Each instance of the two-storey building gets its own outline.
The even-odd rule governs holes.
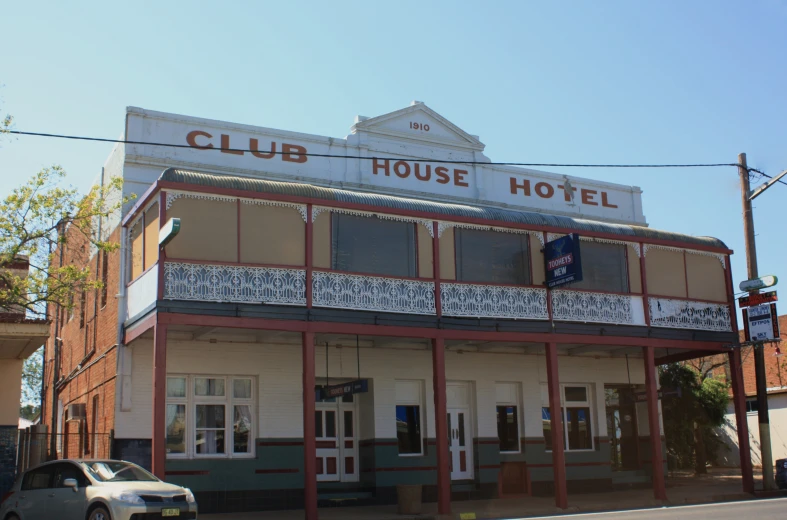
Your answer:
[[[721,240],[650,229],[645,222],[638,188],[490,163],[480,141],[418,102],[407,108],[375,118],[358,117],[347,138],[337,139],[129,108],[124,137],[135,144],[118,145],[105,165],[105,176],[123,176],[125,192],[139,195],[119,222],[105,223],[106,235],[118,228],[122,249],[104,259],[119,280],[114,306],[119,330],[111,379],[101,384],[113,396],[111,456],[139,461],[159,476],[194,489],[203,512],[305,507],[307,518],[315,518],[318,501],[339,498],[381,503],[394,502],[398,484],[423,484],[426,500],[438,500],[440,512],[449,512],[451,498],[555,494],[557,506],[566,507],[566,494],[651,480],[657,497],[664,496],[664,447],[655,367],[661,363],[709,353],[729,354],[734,375],[740,373],[730,272],[730,251]],[[566,234],[579,234],[583,281],[560,288],[546,289],[544,244]],[[172,232],[173,219],[180,219],[179,233]]]

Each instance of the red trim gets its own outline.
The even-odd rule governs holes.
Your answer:
[[[650,293],[648,296],[650,297],[659,298],[669,299],[683,301],[687,301],[703,303],[707,303],[723,305],[728,302],[720,301],[704,300],[700,299],[683,297],[674,296]]]
[[[306,308],[312,308],[313,292],[312,282],[313,264],[313,221],[312,204],[307,204],[307,217],[305,239],[305,258],[304,260],[306,268]]]
[[[433,273],[432,273],[435,284],[435,303],[436,315],[439,319],[442,315],[441,288],[440,258],[439,239],[439,224],[435,220],[432,224],[433,235],[432,240],[433,262]]]
[[[608,461],[601,461],[599,462],[583,462],[565,463],[565,467],[578,467],[601,466],[608,466],[612,463]],[[552,463],[543,463],[539,464],[527,464],[527,468],[547,468],[552,467]]]
[[[304,459],[304,507],[306,520],[318,520],[317,505],[317,459],[316,436],[315,397],[315,362],[314,333],[305,331],[302,335],[302,375],[303,409]]]
[[[725,279],[729,308],[732,330],[738,338],[738,332],[737,313],[731,271],[731,260],[728,254],[725,258]]]
[[[314,271],[337,273],[352,275],[381,278],[402,280],[426,282],[434,282],[431,278],[406,277],[383,274],[351,271],[344,271],[322,268],[313,268]]]
[[[659,357],[655,359],[656,365],[662,365],[670,363],[685,361],[698,358],[708,356],[707,352],[699,350],[689,350],[678,353]]]
[[[557,349],[557,344],[553,341],[546,344],[547,383],[548,388],[552,443],[552,459],[553,479],[555,487],[555,502],[557,507],[561,509],[567,509],[567,492],[566,469],[563,440],[564,432],[562,417]]]
[[[157,262],[141,273],[135,278],[131,281],[126,284],[127,289],[151,270],[157,267],[158,263],[159,262]]]
[[[165,479],[166,449],[166,381],[167,333],[168,325],[157,323],[154,329],[152,395],[153,400],[152,407],[152,473],[160,479]]]
[[[159,247],[158,262],[159,273],[158,274],[158,285],[157,289],[158,299],[161,300],[164,298],[164,269],[166,260],[167,260],[165,248]],[[166,191],[161,191],[159,195],[159,230],[161,230],[166,223]]]
[[[289,269],[302,269],[306,266],[302,265],[270,264],[246,263],[237,262],[215,261],[200,260],[176,258],[168,258],[167,262],[175,262],[191,264],[206,265],[220,265],[233,266],[256,267],[263,267]]]
[[[148,202],[152,199],[153,195],[160,189],[160,181],[158,180],[146,190],[138,200],[138,201],[123,218],[120,225],[124,227],[130,222],[135,219],[137,215],[142,209],[146,207]]]
[[[316,441],[316,448],[319,449],[337,449],[338,447],[337,443],[334,439],[334,441]]]
[[[124,330],[123,344],[127,345],[155,326],[157,321],[157,314],[153,313],[130,327]]]
[[[655,500],[666,500],[666,493],[665,480],[663,466],[663,457],[660,430],[658,395],[655,361],[654,358],[654,349],[643,346],[643,353],[645,360],[645,373],[647,400],[649,429],[651,433],[650,437],[652,469],[652,482]],[[653,432],[660,432],[654,436]]]
[[[434,471],[438,468],[434,466],[413,466],[411,467],[385,467],[367,468],[362,471],[363,473],[378,472],[390,472],[413,471]]]
[[[250,199],[258,199],[282,201],[303,204],[313,203],[329,209],[343,208],[369,212],[412,217],[431,220],[449,220],[453,222],[536,231],[540,231],[558,234],[566,234],[578,231],[551,226],[542,226],[530,224],[525,225],[516,223],[468,217],[450,216],[422,211],[408,210],[396,208],[386,208],[365,204],[359,204],[333,200],[326,200],[307,197],[282,195],[270,193],[261,194],[242,190],[203,186],[167,181],[158,181],[159,187],[163,189],[167,188],[184,191],[207,193]],[[734,253],[728,249],[654,238],[646,242],[655,245],[664,245],[702,251],[707,251],[728,254]],[[594,232],[582,231],[583,236],[602,238],[620,241],[632,241],[630,236],[611,233]]]
[[[730,366],[730,372],[733,394],[733,401],[736,419],[740,461],[742,479],[743,491],[749,493],[753,493],[754,489],[753,472],[750,447],[749,443],[748,420],[746,410],[746,400],[740,348],[732,349],[728,354]]]
[[[552,330],[554,330],[553,311],[552,306],[551,295],[551,291],[546,284],[546,269],[545,272],[545,282],[546,296],[548,319],[552,326]],[[548,234],[544,231],[543,236],[544,244],[548,243]]]
[[[166,471],[166,476],[190,476],[207,475],[210,473],[209,470],[173,470],[171,471]]]
[[[237,210],[237,262],[240,263],[241,261],[241,202],[238,198],[236,202]]]
[[[449,515],[451,511],[451,493],[450,456],[448,444],[448,432],[446,419],[447,413],[447,400],[445,362],[445,345],[443,339],[437,338],[432,340],[432,367],[434,402],[437,467],[438,515]]]
[[[650,327],[651,323],[650,319],[649,296],[647,284],[646,259],[644,243],[640,241],[639,245],[640,249],[640,264],[641,292],[643,299],[643,303],[646,326]]]
[[[414,227],[414,231],[415,263],[416,276],[419,278],[423,278],[420,271],[419,258],[419,248],[418,244],[420,239],[418,238],[419,234],[418,223],[413,222],[411,223]]]
[[[692,349],[710,351],[722,353],[727,351],[727,343],[707,341],[687,341],[652,338],[555,333],[540,333],[477,331],[398,326],[374,325],[313,321],[279,320],[259,318],[170,313],[161,313],[159,317],[159,323],[186,325],[192,325],[300,332],[348,334],[418,338],[436,338],[466,340],[546,343],[550,342],[563,343],[576,343],[631,347],[633,343],[658,348],[686,349],[689,344]]]
[[[275,474],[294,473],[298,473],[300,469],[294,468],[284,468],[280,469],[256,469],[254,474]]]
[[[479,465],[478,468],[479,470],[486,469],[490,469],[499,470],[501,467],[500,463],[496,465]]]
[[[273,446],[277,447],[288,446],[303,446],[304,443],[301,441],[258,441],[257,444],[258,447],[269,447]]]

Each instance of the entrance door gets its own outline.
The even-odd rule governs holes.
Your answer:
[[[359,480],[358,471],[357,413],[354,396],[350,395],[338,400],[324,401],[316,403],[315,422],[317,457],[317,481],[327,481],[355,482]]]
[[[469,410],[465,408],[449,408],[447,415],[447,422],[449,438],[450,463],[451,475],[452,480],[464,480],[473,478],[473,469],[469,421]]]
[[[606,387],[605,392],[607,426],[610,444],[611,467],[613,471],[630,470],[635,470],[640,468],[639,455],[636,404],[634,390],[629,387]]]

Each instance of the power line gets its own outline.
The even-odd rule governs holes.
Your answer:
[[[548,167],[597,168],[696,168],[719,167],[738,167],[738,163],[704,163],[682,164],[588,164],[566,163],[534,163],[512,162],[492,162],[430,159],[424,158],[416,160],[424,162],[451,164],[486,165],[493,166]],[[198,149],[187,144],[177,144],[102,138],[34,132],[28,132],[11,130],[7,133],[21,135],[64,139],[139,145],[159,146],[177,148]],[[271,154],[279,155],[286,154],[292,154],[301,156],[346,159],[371,160],[389,160],[396,161],[405,159],[398,157],[385,157],[350,155],[310,153],[298,153],[278,151],[267,151],[247,149],[213,147],[205,150],[212,150],[224,152]],[[748,171],[757,171],[752,169]]]
[[[754,172],[765,177],[769,179],[772,179],[773,177],[757,169],[753,168],[748,168],[749,173]],[[776,181],[782,184],[787,185],[787,183],[780,179],[780,180]]]

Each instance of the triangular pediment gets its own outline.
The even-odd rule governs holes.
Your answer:
[[[368,133],[391,138],[424,141],[482,151],[485,147],[478,137],[470,134],[461,129],[421,102],[414,102],[410,106],[390,113],[371,118],[358,117],[351,129],[352,134]]]

